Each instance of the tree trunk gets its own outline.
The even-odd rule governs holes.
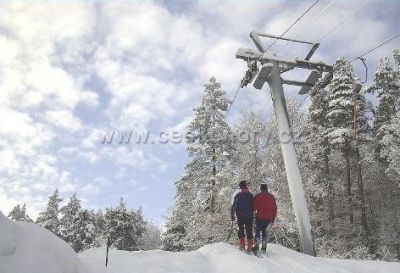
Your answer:
[[[347,195],[349,210],[349,223],[353,225],[354,219],[353,211],[352,192],[351,171],[350,161],[349,146],[347,142],[346,141],[345,150],[346,170],[346,183]]]
[[[325,173],[328,180],[328,196],[327,200],[328,212],[328,218],[330,222],[330,230],[332,234],[335,232],[335,226],[334,205],[334,193],[333,182],[331,178],[330,177],[329,156],[329,150],[325,149],[324,153],[324,157]],[[328,145],[328,143],[325,144]]]
[[[396,240],[397,258],[400,263],[400,182],[397,180],[393,181],[396,183],[396,221]]]
[[[216,150],[214,146],[212,149],[212,179],[211,183],[210,202],[210,212],[212,215],[215,211],[215,186],[216,182],[215,181],[217,172],[216,167]]]
[[[359,195],[361,206],[361,224],[367,245],[370,251],[371,251],[370,236],[371,238],[367,219],[366,206],[365,196],[364,183],[362,173],[362,165],[360,161],[361,159],[360,152],[358,148],[358,146],[355,150],[356,159],[357,163],[357,173],[358,171],[357,182],[359,191]]]

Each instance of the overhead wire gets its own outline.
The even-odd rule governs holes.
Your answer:
[[[361,55],[357,57],[350,62],[351,63],[355,61],[359,58],[361,58],[372,52],[377,49],[386,44],[399,37],[400,37],[400,33],[399,33],[394,36],[383,42],[371,49],[367,51]]]
[[[324,39],[332,33],[342,25],[344,24],[350,19],[354,16],[356,15],[362,10],[369,4],[371,0],[367,0],[365,3],[354,12],[347,17],[336,25],[329,31],[325,34],[319,39],[316,41],[318,42],[322,41]]]
[[[285,30],[279,37],[282,37],[289,31],[312,9],[320,0],[317,0],[306,10]],[[280,39],[276,39],[266,50],[267,52],[274,44],[275,46],[276,42]]]
[[[232,101],[228,107],[225,117],[228,116],[228,115],[233,104],[236,98],[241,87],[239,86],[236,91],[232,100]]]
[[[355,11],[338,23],[332,28],[322,36],[322,37],[315,41],[315,43],[319,43],[320,42],[331,34],[341,26],[348,22],[350,19],[356,15],[365,8],[367,7],[371,0],[368,0]],[[298,56],[300,56],[307,52],[309,50],[307,49],[303,50]]]
[[[295,39],[299,37],[302,33],[309,25],[313,23],[323,14],[338,0],[331,0],[326,7],[322,9],[317,15],[312,18],[300,29],[295,34],[290,37],[290,39]],[[288,39],[284,45],[275,52],[276,55],[278,53],[287,47],[290,42]],[[293,42],[292,45],[293,47]]]

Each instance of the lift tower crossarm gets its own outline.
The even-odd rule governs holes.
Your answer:
[[[293,39],[279,36],[274,35],[266,33],[258,32],[254,30],[250,32],[250,37],[253,36],[258,36],[270,38],[283,40],[295,42],[307,44],[312,45],[316,44],[319,45],[318,43],[309,42],[309,41]]]
[[[311,88],[315,85],[310,84],[306,82],[302,82],[291,80],[282,79],[282,84],[287,85],[291,85],[303,87],[304,86]]]
[[[269,63],[278,62],[279,64],[283,64],[292,68],[300,68],[312,70],[317,70],[321,72],[333,72],[333,66],[326,64],[322,62],[315,62],[293,58],[285,58],[271,54],[258,52],[253,49],[249,48],[239,48],[236,53],[236,58],[241,59],[248,61],[261,61],[262,64]]]
[[[279,36],[258,32],[254,30],[252,31],[251,31],[249,35],[251,39],[257,48],[260,52],[264,53],[267,51],[261,41],[260,37],[272,38],[278,40],[284,40],[292,42],[300,43],[309,45],[313,45],[312,46],[306,57],[303,59],[309,61],[312,56],[319,46],[321,44],[302,40],[301,40]]]

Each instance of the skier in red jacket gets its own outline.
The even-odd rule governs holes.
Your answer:
[[[266,230],[269,224],[273,223],[275,219],[277,212],[277,208],[274,196],[268,192],[267,184],[263,183],[260,187],[261,192],[256,195],[253,200],[254,204],[254,210],[256,214],[256,235],[255,233],[256,242],[254,246],[253,251],[257,254],[259,247],[261,236],[262,234],[262,245],[261,250],[264,254],[266,252],[267,240],[267,234]]]

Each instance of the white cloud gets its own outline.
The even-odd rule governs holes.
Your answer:
[[[94,196],[98,195],[101,191],[100,187],[90,183],[87,184],[81,188],[81,191],[85,194],[89,196]]]
[[[80,130],[82,128],[82,124],[79,118],[73,115],[70,111],[64,110],[57,110],[53,111],[47,111],[45,114],[45,118],[48,123],[53,125],[74,131]]]
[[[35,216],[44,205],[48,194],[56,187],[63,187],[63,191],[72,191],[80,181],[70,177],[69,173],[57,166],[58,160],[53,154],[52,146],[55,136],[59,137],[59,133],[54,126],[60,126],[75,132],[83,126],[74,112],[75,108],[81,103],[88,105],[96,105],[98,99],[97,94],[84,88],[81,79],[75,77],[57,62],[58,50],[69,44],[84,43],[80,39],[88,34],[93,26],[94,7],[91,3],[64,1],[49,1],[38,3],[14,2],[1,2],[2,16],[2,31],[0,35],[0,49],[8,54],[1,54],[0,61],[2,68],[1,86],[2,90],[0,114],[1,120],[0,135],[3,140],[0,144],[0,150],[5,168],[2,168],[0,187],[5,199],[2,200],[1,209],[8,209],[15,204],[17,200],[28,203],[28,211]]]
[[[21,167],[16,155],[15,152],[10,149],[5,149],[0,151],[0,166],[1,164],[2,168],[7,169],[10,173],[15,174],[20,168]]]

